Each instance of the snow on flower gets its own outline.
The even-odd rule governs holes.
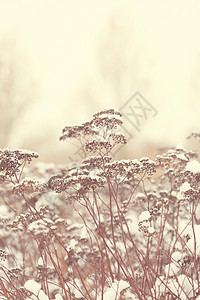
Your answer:
[[[139,222],[148,221],[151,219],[151,216],[149,211],[144,211],[140,214],[139,218]]]
[[[53,221],[47,218],[43,218],[45,219],[41,219],[33,222],[29,225],[27,230],[28,232],[32,232],[33,234],[37,236],[38,235],[42,234],[46,235],[51,231],[50,228],[51,226],[51,230],[52,228],[53,230],[52,225],[54,225]]]
[[[56,294],[55,296],[55,300],[64,300],[62,296],[60,294]]]
[[[64,300],[62,296],[60,294],[56,294],[55,297],[55,299],[53,300]]]
[[[128,226],[129,224],[129,229],[132,235],[133,234],[138,234],[138,229],[136,225],[138,224],[138,214],[133,210],[129,210],[126,215],[126,219]],[[127,231],[127,227],[124,223],[124,231]]]
[[[191,189],[191,187],[189,183],[188,182],[184,182],[181,186],[180,188],[180,192],[183,193]]]
[[[177,274],[180,270],[180,267],[177,263],[173,262],[165,266],[165,272],[166,276],[172,277]]]
[[[38,295],[41,288],[41,284],[40,284],[34,280],[33,279],[29,279],[31,280],[26,281],[24,285],[25,289],[29,290],[31,292],[36,295]]]
[[[186,154],[180,153],[182,154],[177,154],[177,158],[181,160],[188,161],[188,158],[184,155]]]
[[[179,297],[176,299],[186,300],[190,299],[195,296],[193,292],[197,289],[198,285],[196,280],[193,280],[187,276],[183,274],[182,274],[178,276],[178,277],[166,280],[164,276],[162,276],[159,278],[157,278],[154,288],[152,289],[152,293],[154,294],[156,299],[161,299],[162,296],[167,296],[167,294],[171,294],[174,296]]]
[[[193,173],[200,173],[200,164],[197,160],[193,160],[193,161],[188,162],[186,166],[186,171],[189,171]]]
[[[41,256],[38,260],[37,266],[38,265],[39,266],[43,266],[43,260]]]
[[[151,235],[155,233],[155,229],[152,227],[148,227],[148,233]]]
[[[115,280],[112,284],[106,291],[104,294],[103,299],[105,300],[109,300],[114,299],[118,300],[120,299],[120,295],[121,291],[129,287],[129,286],[128,282],[124,281],[125,280],[121,280],[119,281]],[[101,296],[100,296],[96,299],[99,300],[101,299]]]

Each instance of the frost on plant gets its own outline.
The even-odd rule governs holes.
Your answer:
[[[198,154],[181,146],[174,148],[152,160],[147,157],[113,160],[112,150],[126,143],[126,137],[119,131],[122,124],[122,114],[110,108],[95,114],[91,120],[81,125],[64,127],[60,140],[65,141],[73,139],[78,142],[84,157],[81,161],[68,165],[59,165],[38,163],[29,166],[32,160],[38,158],[38,153],[25,150],[0,149],[0,299],[33,300],[61,300],[65,299],[82,300],[108,300],[113,299],[124,300],[143,299],[147,300],[180,299],[198,299],[200,295],[200,202],[200,166]],[[199,134],[190,136],[198,140]]]

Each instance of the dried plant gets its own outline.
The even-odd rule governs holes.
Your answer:
[[[0,166],[1,170],[0,193],[1,198],[0,213],[0,299],[41,300],[49,299],[53,300],[72,299],[104,300],[117,299],[122,300],[141,299],[200,299],[200,274],[199,270],[200,264],[200,166],[197,153],[178,147],[156,157],[155,162],[148,158],[113,160],[111,151],[120,144],[125,144],[127,139],[119,132],[122,122],[120,113],[112,109],[96,113],[91,121],[79,126],[65,127],[60,140],[75,139],[79,141],[85,157],[82,161],[73,165],[44,167],[40,165],[27,168],[26,164],[39,156],[35,153],[25,150],[0,150]],[[198,138],[198,134],[191,137]]]

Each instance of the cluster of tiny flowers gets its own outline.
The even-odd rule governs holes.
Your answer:
[[[93,115],[92,124],[99,128],[103,128],[110,129],[117,128],[118,125],[122,125],[122,121],[119,118],[123,117],[121,116],[123,115],[119,112],[114,110],[115,109],[112,109],[108,110],[104,110]]]
[[[60,140],[66,140],[68,138],[76,138],[89,135],[98,134],[98,131],[93,129],[91,126],[92,124],[91,122],[87,122],[82,125],[78,126],[66,126],[62,131],[63,135],[60,138]]]
[[[26,150],[15,150],[1,149],[0,152],[0,169],[1,175],[11,177],[15,175],[16,173],[20,172],[20,168],[23,164],[27,162],[29,163],[31,162],[33,158],[38,158],[38,154],[37,153]]]
[[[86,151],[90,152],[94,152],[95,153],[100,152],[105,149],[107,152],[111,151],[112,147],[113,147],[111,143],[108,141],[104,141],[100,140],[97,138],[98,139],[94,139],[87,142],[85,146]]]
[[[110,162],[112,158],[111,156],[90,156],[83,160],[81,167],[82,168],[89,170],[96,168],[101,169],[103,169],[105,164]]]
[[[43,183],[36,180],[30,179],[23,179],[19,184],[15,184],[15,185],[12,190],[13,192],[14,193],[19,195],[24,194],[34,194],[32,193],[42,194],[46,191],[47,185]]]
[[[21,224],[26,228],[33,222],[37,219],[35,218],[43,218],[48,211],[48,208],[46,207],[41,207],[38,211],[38,216],[34,215],[30,212],[28,212],[25,214],[23,214],[23,213],[17,216],[11,224],[12,229],[13,228],[22,230],[21,226],[20,226]]]
[[[21,278],[22,274],[22,269],[18,268],[11,268],[13,269],[9,269],[8,272],[9,275],[11,279],[19,279],[20,276]]]
[[[31,222],[33,223],[30,223],[27,229],[27,232],[31,232],[34,236],[42,237],[40,236],[51,236],[54,230],[55,231],[57,227],[53,221],[48,218],[44,218]]]
[[[110,152],[115,145],[120,144],[125,144],[126,140],[125,136],[119,132],[119,128],[122,124],[122,120],[120,120],[122,114],[112,109],[108,110],[105,110],[95,114],[90,122],[87,122],[79,126],[66,126],[63,130],[62,135],[59,140],[65,140],[68,138],[75,138],[79,140],[82,138],[85,145],[82,144],[83,149],[88,152],[98,153],[106,153]]]
[[[149,175],[151,176],[152,175],[156,172],[156,163],[149,159],[150,158],[145,157],[143,158],[141,158],[140,161],[141,166],[141,170],[145,172]]]
[[[62,131],[63,135],[60,138],[60,140],[64,140],[68,138],[77,138],[81,136],[94,135],[98,135],[98,128],[104,128],[111,129],[115,127],[122,124],[122,121],[115,117],[117,116],[122,118],[122,114],[112,109],[108,110],[105,110],[93,115],[93,119],[89,122],[83,123],[82,125],[78,126],[66,126]],[[111,117],[111,119],[109,115],[113,116]]]
[[[69,169],[70,173],[66,175],[64,174],[51,177],[48,183],[48,186],[53,190],[58,193],[60,193],[64,191],[71,194],[71,197],[74,193],[78,198],[79,195],[84,194],[90,190],[90,189],[94,189],[97,187],[102,187],[103,185],[103,179],[99,176],[95,178],[90,177],[90,173],[89,170],[85,169],[86,170],[80,169],[81,170],[75,169]]]
[[[0,262],[3,261],[5,261],[8,255],[5,250],[0,249]]]
[[[135,175],[140,174],[145,172],[149,175],[153,175],[153,174],[156,170],[156,165],[154,162],[147,158],[143,158],[140,160],[124,160],[116,161],[109,163],[105,164],[105,169],[103,173],[105,176],[109,176],[110,178],[120,176],[126,177],[128,180],[135,176]]]
[[[197,156],[195,152],[191,151],[188,151],[178,147],[177,148],[172,150],[168,150],[168,152],[161,155],[157,155],[157,162],[159,166],[164,168],[167,169],[172,168],[176,170],[178,168],[179,170],[183,170],[190,159],[195,157]]]
[[[149,211],[145,211],[141,213],[139,218],[138,229],[141,232],[143,232],[144,236],[150,237],[155,233],[155,229],[150,225],[151,217],[151,215]]]

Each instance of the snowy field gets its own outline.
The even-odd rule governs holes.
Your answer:
[[[114,160],[111,155],[113,148],[126,143],[126,139],[120,132],[121,114],[113,109],[96,113],[90,121],[78,126],[64,128],[60,140],[74,139],[79,142],[85,157],[82,161],[65,165],[45,164],[41,163],[29,164],[38,159],[38,154],[33,151],[0,149],[0,184],[0,299],[46,300],[81,299],[99,300],[168,299],[200,299],[199,281],[200,277],[199,267],[200,259],[200,187],[200,166],[197,153],[179,146],[155,157],[155,162],[146,157],[132,160]],[[189,138],[199,140],[200,134],[192,134]]]

